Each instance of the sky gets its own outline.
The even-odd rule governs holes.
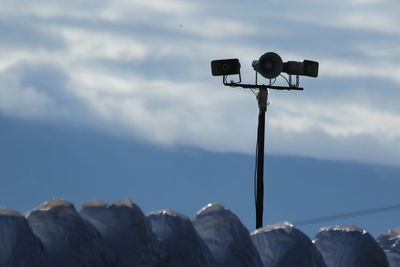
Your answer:
[[[53,120],[83,127],[90,127],[112,134],[130,136],[135,139],[163,146],[188,146],[219,152],[254,153],[257,105],[253,94],[247,90],[222,86],[220,77],[211,77],[210,60],[225,58],[239,58],[242,66],[242,75],[245,82],[253,82],[254,78],[251,62],[270,50],[278,53],[284,61],[310,59],[320,62],[318,79],[302,77],[300,83],[306,91],[274,91],[269,94],[271,103],[267,115],[267,149],[273,153],[301,155],[329,159],[347,159],[391,165],[400,165],[400,108],[397,100],[400,95],[400,54],[398,48],[400,33],[398,26],[400,6],[396,0],[306,1],[182,1],[171,0],[140,1],[23,1],[1,0],[0,41],[0,111],[9,116],[29,118],[33,120]],[[284,81],[278,78],[277,84],[284,85]]]
[[[269,154],[302,156],[333,160],[347,160],[393,166],[400,166],[400,51],[399,4],[397,0],[353,0],[343,1],[309,0],[232,1],[124,0],[117,1],[95,0],[54,1],[0,0],[0,115],[35,122],[55,123],[117,137],[129,138],[133,141],[170,149],[187,147],[212,152],[254,155],[257,123],[257,102],[250,91],[237,88],[223,87],[221,78],[211,76],[210,61],[216,59],[237,58],[241,61],[243,82],[253,83],[255,77],[250,63],[266,52],[272,51],[278,53],[284,61],[309,59],[319,62],[319,78],[302,77],[299,82],[305,91],[271,91],[266,124],[266,149]],[[277,79],[276,85],[284,85],[284,79]]]

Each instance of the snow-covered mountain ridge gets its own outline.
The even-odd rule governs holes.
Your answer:
[[[23,215],[15,211],[0,208],[0,267],[51,266],[102,266],[172,266],[253,267],[269,266],[328,267],[332,266],[349,267],[399,266],[400,253],[398,247],[400,236],[398,229],[391,230],[388,234],[382,235],[376,240],[365,230],[352,225],[325,227],[320,230],[313,241],[290,223],[284,222],[266,226],[250,233],[235,214],[219,204],[209,204],[198,212],[193,219],[171,210],[164,210],[153,212],[146,216],[139,207],[129,200],[119,201],[110,204],[97,200],[85,203],[78,212],[72,203],[59,199],[53,199]]]

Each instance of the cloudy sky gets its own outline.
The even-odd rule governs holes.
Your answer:
[[[299,83],[306,91],[274,91],[270,93],[271,104],[267,114],[267,148],[270,153],[301,155],[327,159],[347,159],[399,166],[400,162],[400,30],[400,5],[397,0],[358,0],[338,1],[316,0],[222,1],[136,0],[92,0],[56,1],[0,0],[0,112],[10,117],[62,122],[75,127],[87,127],[112,135],[128,136],[140,141],[169,147],[186,146],[221,152],[254,153],[257,117],[257,105],[254,95],[250,91],[222,86],[220,77],[211,77],[210,60],[237,57],[242,63],[242,76],[245,82],[253,82],[254,77],[250,62],[268,51],[278,52],[284,61],[310,59],[320,62],[319,78],[315,79],[304,77]],[[277,84],[285,84],[279,78]]]

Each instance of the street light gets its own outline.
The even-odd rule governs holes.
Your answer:
[[[319,62],[308,60],[303,60],[303,62],[289,61],[284,63],[279,55],[273,52],[267,52],[261,56],[258,60],[253,60],[252,66],[256,73],[254,84],[242,84],[240,69],[241,65],[237,58],[231,59],[213,60],[211,63],[212,76],[223,76],[223,84],[232,87],[241,87],[247,89],[258,89],[257,99],[259,108],[257,138],[256,171],[257,178],[255,182],[256,192],[255,202],[256,210],[256,229],[261,228],[263,224],[264,185],[263,177],[264,173],[265,115],[267,109],[268,97],[268,89],[283,90],[303,90],[299,85],[299,76],[318,77]],[[278,76],[282,76],[287,83],[287,86],[278,86],[274,85]],[[258,84],[258,74],[269,80],[269,84]],[[227,82],[228,75],[238,75],[238,81],[233,81]],[[289,75],[288,79],[281,74],[283,72]],[[292,75],[295,75],[297,81],[293,82]]]

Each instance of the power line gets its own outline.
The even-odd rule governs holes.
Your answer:
[[[396,204],[398,205],[394,205],[378,208],[362,210],[352,212],[344,213],[333,215],[308,219],[295,222],[293,224],[297,226],[303,226],[315,224],[320,223],[329,222],[337,220],[345,219],[349,218],[358,217],[388,212],[398,210],[400,210],[400,204]]]

